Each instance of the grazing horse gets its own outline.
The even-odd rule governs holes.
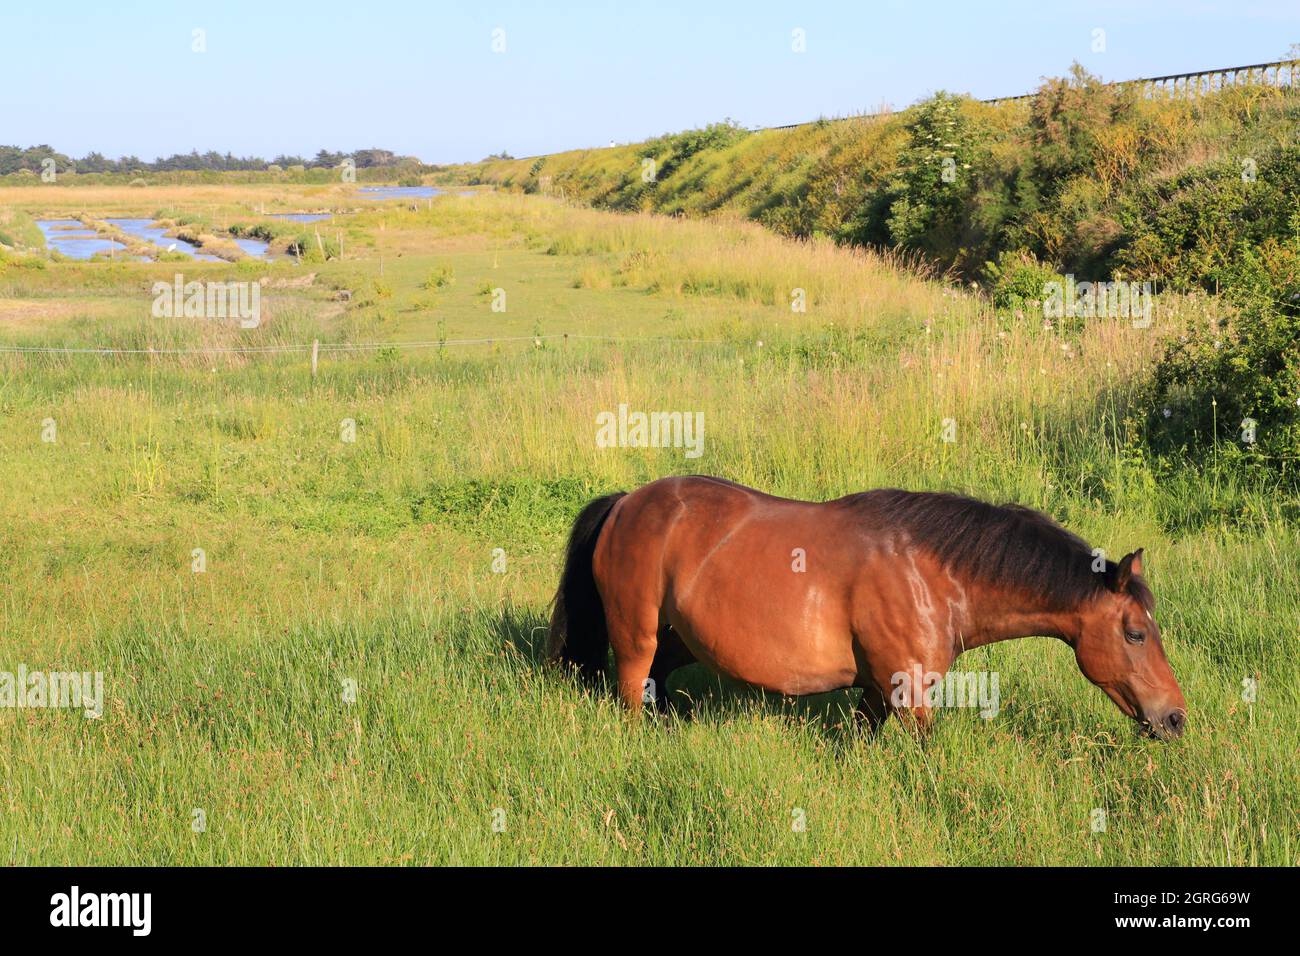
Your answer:
[[[551,619],[547,657],[575,666],[588,681],[603,673],[612,645],[620,697],[634,713],[648,700],[667,706],[666,679],[675,668],[697,661],[730,677],[790,696],[862,687],[857,716],[876,728],[891,712],[911,714],[922,728],[933,718],[926,694],[898,695],[901,674],[943,675],[962,651],[1005,639],[1038,635],[1060,638],[1073,648],[1078,666],[1146,735],[1166,739],[1182,735],[1187,707],[1162,646],[1151,592],[1143,581],[1141,549],[1114,563],[1095,556],[1087,544],[1042,513],[1018,505],[997,506],[958,495],[879,489],[820,504],[779,498],[719,478],[672,477],[589,502],[573,525]]]

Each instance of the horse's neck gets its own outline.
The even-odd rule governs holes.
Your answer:
[[[1055,637],[1073,644],[1078,635],[1078,614],[1074,611],[1064,611],[1048,608],[1040,599],[1002,589],[987,588],[976,591],[965,631],[960,640],[963,650],[1001,641],[1033,636]]]

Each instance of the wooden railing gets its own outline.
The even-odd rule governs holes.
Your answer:
[[[1294,59],[1263,63],[1111,82],[1104,85],[1120,87],[1138,86],[1146,98],[1185,96],[1198,96],[1235,86],[1250,85],[1295,86],[1300,78],[1300,60]],[[985,99],[978,101],[987,104],[999,104],[1033,99],[1036,93]],[[896,115],[896,111],[887,110],[845,118],[862,121],[881,119]],[[791,129],[812,125],[817,121],[799,123],[763,128],[772,130]]]

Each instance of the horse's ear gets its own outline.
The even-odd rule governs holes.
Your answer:
[[[1141,576],[1143,572],[1142,557],[1144,549],[1140,549],[1127,555],[1117,564],[1111,567],[1108,582],[1111,590],[1121,594],[1126,591],[1131,580],[1135,576]]]

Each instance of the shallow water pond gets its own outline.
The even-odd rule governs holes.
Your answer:
[[[268,243],[262,240],[247,238],[237,238],[233,240],[245,254],[255,258],[267,258]]]
[[[428,198],[442,193],[443,191],[435,187],[429,186],[368,186],[359,188],[362,198],[372,200],[400,199],[409,198]]]
[[[36,224],[40,228],[49,248],[73,259],[89,259],[99,253],[125,249],[120,243],[100,238],[77,220],[63,219],[36,220]]]
[[[221,261],[219,257],[201,253],[198,247],[183,239],[166,236],[163,227],[154,225],[154,221],[149,219],[123,218],[111,218],[104,221],[122,230],[124,233],[148,242],[164,250],[176,251],[200,261]]]

